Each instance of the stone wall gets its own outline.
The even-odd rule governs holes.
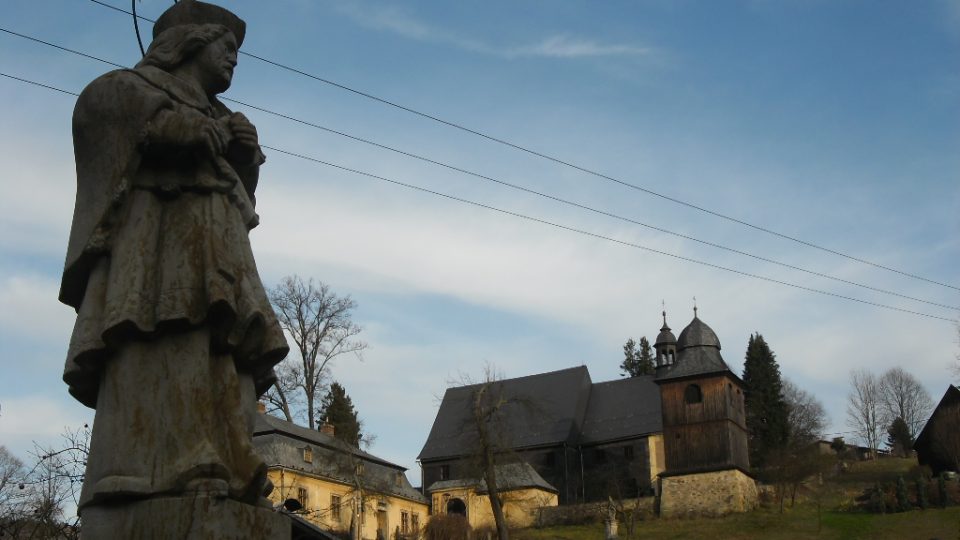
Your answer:
[[[608,501],[571,505],[565,505],[553,507],[545,507],[538,509],[538,515],[533,525],[542,527],[579,524],[586,523],[601,523],[606,519],[608,508]],[[655,497],[645,497],[637,499],[627,499],[615,502],[619,508],[631,510],[637,513],[636,519],[649,519],[654,516],[655,502]]]
[[[661,517],[678,517],[717,516],[737,512],[744,512],[754,509],[758,504],[758,492],[756,482],[740,470],[733,469],[722,471],[663,477],[661,481],[661,492],[660,513]]]

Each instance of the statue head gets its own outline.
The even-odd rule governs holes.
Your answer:
[[[229,11],[214,5],[192,0],[181,0],[161,15],[153,29],[153,39],[144,57],[136,66],[152,66],[196,81],[210,95],[225,91],[231,82],[238,49],[245,35],[245,23]]]

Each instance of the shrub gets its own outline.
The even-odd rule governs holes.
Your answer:
[[[425,540],[468,540],[470,535],[471,529],[465,517],[454,514],[443,514],[431,517],[424,530],[424,536]]]
[[[946,478],[945,474],[941,473],[938,477],[938,495],[939,501],[941,508],[946,508],[948,501],[948,496],[946,482]]]
[[[906,483],[902,475],[897,479],[896,490],[897,511],[903,512],[911,509]]]
[[[870,490],[870,494],[867,503],[867,510],[876,513],[886,513],[887,509],[885,498],[885,494],[879,483],[876,483],[874,487]]]
[[[927,486],[928,484],[927,479],[923,476],[918,476],[916,479],[917,501],[918,506],[922,509],[926,509],[929,505],[927,491]]]

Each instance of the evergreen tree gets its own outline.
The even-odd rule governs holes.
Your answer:
[[[361,439],[361,424],[351,399],[346,393],[344,387],[337,382],[333,382],[323,399],[319,413],[321,419],[333,425],[335,429],[334,436],[338,439],[358,447]]]
[[[650,375],[654,374],[655,366],[650,344],[646,337],[641,337],[639,348],[632,338],[628,339],[623,348],[624,352],[624,360],[620,367],[622,372],[621,376],[635,377],[641,375]]]
[[[648,339],[645,336],[640,339],[638,359],[638,372],[632,376],[641,375],[653,375],[655,371],[654,359]]]
[[[745,391],[745,409],[749,443],[751,466],[763,469],[770,455],[785,445],[789,434],[788,419],[788,408],[784,400],[780,370],[773,353],[761,335],[759,333],[750,336],[746,353],[743,376]]]
[[[887,431],[888,435],[887,444],[894,455],[902,457],[907,457],[913,445],[914,440],[910,433],[910,429],[906,422],[901,417],[897,417],[892,423]]]

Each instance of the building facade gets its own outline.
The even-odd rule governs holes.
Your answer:
[[[253,439],[258,451],[268,465],[268,476],[275,487],[270,498],[276,507],[283,506],[322,529],[337,532],[356,530],[361,539],[393,538],[398,531],[402,537],[415,538],[426,523],[429,507],[427,498],[411,486],[405,475],[405,468],[372,455],[335,438],[332,433],[309,429],[263,414],[258,414]]]
[[[951,384],[917,437],[913,447],[916,451],[919,464],[929,466],[935,475],[945,471],[960,471],[960,388]]]
[[[654,346],[657,352],[656,374],[594,384],[585,366],[493,382],[488,386],[507,402],[527,404],[513,406],[496,426],[507,461],[526,463],[556,491],[560,505],[660,494],[661,510],[672,516],[693,513],[719,514],[749,509],[757,503],[756,486],[749,473],[742,381],[723,362],[716,334],[694,314],[694,318],[676,340],[665,320]],[[447,389],[427,440],[418,458],[427,493],[435,484],[479,477],[475,466],[476,430],[471,427],[471,404],[480,384]],[[713,496],[706,509],[680,503],[704,496],[685,487],[706,483]],[[447,508],[434,505],[433,512],[445,512]]]

